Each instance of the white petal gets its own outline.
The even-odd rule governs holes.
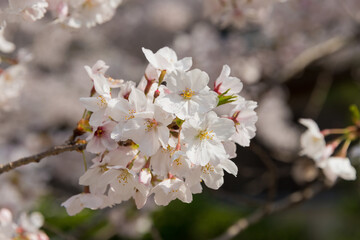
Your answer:
[[[198,92],[204,89],[207,85],[209,81],[209,77],[207,73],[198,69],[194,69],[186,73],[186,75],[191,81],[191,85],[190,87],[192,91]]]
[[[102,108],[100,107],[102,106],[101,99],[94,97],[83,97],[85,98],[80,98],[80,102],[83,104],[86,109],[93,112],[97,111]]]
[[[191,68],[192,64],[192,58],[190,57],[186,57],[178,61],[175,65],[176,68],[184,71],[188,71]]]
[[[238,170],[238,169],[235,163],[232,161],[228,159],[224,159],[220,161],[220,165],[223,169],[229,173],[234,175],[236,177]]]

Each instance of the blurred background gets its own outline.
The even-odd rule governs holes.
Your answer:
[[[349,110],[351,103],[360,106],[360,0],[291,0],[285,1],[255,0],[251,1],[201,0],[127,0],[121,4],[112,20],[94,28],[76,30],[52,23],[51,14],[34,23],[22,21],[8,23],[5,36],[17,46],[16,54],[24,50],[33,57],[27,64],[27,72],[18,81],[23,84],[18,96],[2,106],[0,100],[0,164],[37,153],[67,140],[84,110],[79,101],[80,97],[88,96],[92,86],[83,66],[91,66],[100,58],[110,66],[108,74],[114,78],[139,82],[147,64],[141,46],[155,51],[164,46],[172,47],[180,57],[193,57],[193,68],[198,68],[209,73],[212,85],[225,63],[231,67],[231,75],[240,78],[244,84],[241,96],[258,102],[257,135],[248,148],[238,147],[235,162],[239,169],[238,177],[226,174],[224,185],[217,191],[205,188],[202,194],[195,195],[191,205],[175,200],[165,207],[157,207],[151,199],[142,210],[137,210],[132,200],[109,209],[96,211],[86,210],[71,218],[60,204],[73,195],[82,191],[77,179],[84,173],[81,153],[66,153],[0,175],[0,207],[7,207],[17,214],[21,211],[40,211],[45,217],[44,231],[53,239],[211,239],[223,233],[234,223],[268,202],[282,199],[292,193],[305,188],[324,176],[311,160],[298,155],[300,135],[305,129],[298,124],[298,118],[313,118],[322,129],[346,127],[351,124]],[[305,203],[267,217],[245,230],[236,239],[360,240],[360,181],[351,182],[339,181],[333,188],[324,191]],[[360,159],[360,143],[351,145],[350,159],[357,169]],[[0,6],[5,6],[8,1],[1,1]],[[93,157],[89,153],[88,162]]]

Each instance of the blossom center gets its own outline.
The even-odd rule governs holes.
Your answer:
[[[85,2],[83,4],[84,8],[93,8],[94,6],[94,2],[93,4],[92,0],[85,0]]]
[[[180,158],[175,159],[174,161],[177,166],[182,165],[182,162]]]
[[[98,127],[94,134],[96,137],[101,137],[104,133],[104,131],[102,127]]]
[[[134,113],[136,113],[136,110],[130,109],[128,113],[130,114],[126,116],[125,115],[125,120],[129,120],[133,118],[134,118]]]
[[[191,99],[195,92],[188,88],[187,87],[185,91],[184,89],[180,95],[185,99]]]
[[[214,136],[213,131],[201,130],[203,131],[200,131],[198,136],[200,139],[201,140],[212,140]]]
[[[179,192],[179,189],[173,189],[172,188],[171,193],[175,193]]]
[[[105,98],[104,97],[100,95],[101,96],[99,96],[96,98],[100,100],[101,101],[96,104],[101,108],[105,108],[107,106],[107,102]]]
[[[100,171],[103,173],[109,170],[107,167],[109,165],[105,164],[100,166]]]
[[[4,78],[5,82],[12,82],[13,81],[13,77],[8,73],[4,73]]]
[[[148,132],[150,131],[158,125],[157,121],[154,119],[148,119],[144,124],[146,125],[146,129],[144,129]]]
[[[117,178],[119,183],[123,185],[124,187],[128,182],[128,172],[124,170],[117,176]]]
[[[215,169],[214,166],[213,166],[208,163],[208,164],[203,167],[202,168],[202,172],[205,174],[209,174],[210,172],[214,172]]]

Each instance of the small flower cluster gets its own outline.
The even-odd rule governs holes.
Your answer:
[[[19,50],[17,59],[10,58],[5,56],[0,56],[0,110],[10,110],[16,106],[16,100],[20,94],[20,93],[23,88],[25,83],[24,78],[26,72],[26,68],[25,63],[30,59],[30,55],[23,50]],[[12,53],[15,49],[15,45],[11,42],[7,41],[4,36],[4,32],[6,27],[6,22],[2,22],[0,25],[0,52],[7,53]]]
[[[91,68],[86,65],[85,69],[95,85],[90,97],[80,99],[88,111],[87,116],[79,122],[79,129],[92,131],[87,140],[86,150],[97,155],[93,160],[93,164],[79,180],[80,184],[86,186],[86,192],[74,196],[63,203],[70,215],[74,215],[84,208],[96,209],[114,205],[133,198],[138,208],[143,207],[150,195],[154,194],[155,204],[166,205],[175,198],[187,203],[192,202],[192,194],[202,192],[201,181],[209,188],[218,189],[223,183],[224,170],[236,176],[238,167],[230,159],[236,156],[236,143],[242,146],[248,146],[251,138],[255,136],[257,116],[255,110],[258,103],[246,100],[239,95],[243,86],[238,78],[230,76],[230,68],[225,65],[212,90],[208,87],[209,78],[208,74],[198,69],[190,70],[193,61],[189,57],[178,60],[176,53],[167,46],[156,52],[143,48],[144,55],[150,63],[146,69],[144,76],[136,88],[135,82],[114,79],[105,75],[107,67],[103,61],[99,61]],[[113,96],[117,88],[117,96]]]
[[[218,24],[222,27],[226,27],[230,25],[234,25],[236,27],[243,27],[247,22],[257,23],[264,19],[265,15],[270,11],[272,6],[277,2],[283,2],[287,0],[204,0],[205,15],[210,17],[213,22]]]
[[[351,142],[352,141],[358,138],[358,127],[354,126],[343,129],[327,129],[320,132],[318,125],[312,119],[300,119],[300,123],[308,128],[302,135],[300,140],[302,149],[300,155],[305,155],[313,159],[318,167],[322,169],[327,179],[332,183],[334,183],[338,177],[347,180],[356,180],[356,171],[347,157],[347,151]],[[326,144],[325,137],[331,134],[341,134],[342,136],[333,140]],[[342,142],[344,142],[338,153],[334,154],[335,150],[339,147]]]
[[[0,211],[0,239],[3,240],[24,239],[25,240],[49,240],[49,238],[43,231],[39,230],[43,225],[44,219],[42,215],[38,212],[34,212],[29,215],[22,213],[17,223],[13,222],[13,217],[11,211],[3,207]]]
[[[114,16],[116,8],[121,4],[122,0],[9,0],[9,8],[5,9],[1,12],[4,18],[10,15],[20,15],[24,19],[28,21],[35,21],[44,17],[45,13],[49,10],[56,18],[55,22],[64,24],[70,27],[77,28],[85,26],[89,28],[94,26],[97,24],[101,24],[109,20]]]

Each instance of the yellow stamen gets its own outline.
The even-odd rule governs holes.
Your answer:
[[[211,140],[212,140],[214,136],[212,132],[214,131],[210,130],[212,131],[207,131],[203,130],[202,132],[201,130],[198,136],[200,139],[201,140],[206,140],[204,139]]]
[[[100,171],[103,173],[107,171],[108,171],[108,170],[107,166],[109,165],[105,164],[100,166]]]
[[[101,102],[97,103],[98,106],[100,106],[100,108],[103,108],[107,106],[107,104],[106,99],[102,96],[101,95],[96,98],[99,99],[100,101]]]
[[[136,111],[132,109],[130,110],[129,111],[129,115],[127,116],[125,116],[125,120],[128,120],[134,118],[134,113],[136,113]]]
[[[202,172],[205,174],[209,174],[210,172],[214,172],[214,170],[215,170],[213,166],[208,163],[208,164],[203,167],[202,168]]]
[[[85,0],[84,4],[83,2],[83,7],[86,8],[92,8],[96,5],[91,1],[93,0]]]
[[[158,124],[155,119],[148,119],[144,124],[146,125],[146,129],[144,129],[148,132],[157,126]]]
[[[180,94],[184,99],[191,99],[195,92],[188,88],[186,88],[186,90],[181,91],[184,93]]]
[[[129,175],[127,171],[125,170],[123,170],[117,177],[119,183],[121,183],[124,187],[128,182],[128,175]]]
[[[181,159],[179,158],[175,159],[174,161],[178,167],[179,166],[182,165]]]

